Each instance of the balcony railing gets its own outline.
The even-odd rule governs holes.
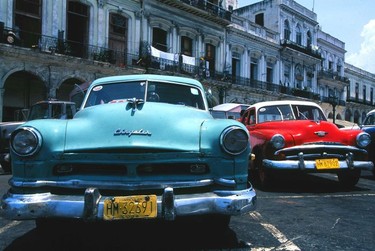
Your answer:
[[[290,40],[284,39],[283,40],[282,39],[280,43],[285,49],[285,47],[290,48],[303,53],[309,55],[318,59],[321,59],[321,57],[320,53],[316,50],[309,46],[306,47],[298,44]]]
[[[139,59],[139,55],[130,54],[123,51],[114,50],[110,48],[90,45],[60,38],[42,35],[21,30],[17,31],[16,32],[9,28],[3,28],[3,34],[0,39],[0,43],[4,43],[40,51],[40,52],[52,54],[58,54],[105,62],[119,66],[123,66],[133,64]],[[9,31],[14,33],[13,39],[9,39]]]
[[[172,6],[179,9],[184,10],[193,14],[200,16],[200,13],[193,11],[191,7],[195,7],[194,8],[207,13],[209,16],[213,16],[222,19],[229,21],[231,21],[231,18],[232,12],[228,11],[220,6],[212,3],[210,1],[204,0],[157,0],[159,1]],[[191,6],[189,10],[186,6]]]
[[[334,80],[336,80],[347,83],[350,83],[350,80],[348,78],[340,76],[338,72],[335,72],[331,70],[321,70],[320,72],[319,70],[318,77],[321,78],[326,78]]]
[[[375,106],[375,102],[362,99],[353,97],[347,97],[347,102],[352,102],[354,103],[367,105],[371,106]]]

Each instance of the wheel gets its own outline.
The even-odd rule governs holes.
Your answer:
[[[219,231],[228,228],[231,218],[231,216],[230,215],[226,215],[212,214],[213,215],[209,215],[203,216],[203,219],[206,224],[204,224],[212,230]]]
[[[337,174],[339,182],[344,188],[353,188],[358,182],[361,174],[361,170],[347,170],[337,173]]]
[[[255,168],[254,177],[256,178],[256,182],[254,183],[258,183],[260,187],[260,188],[265,189],[271,188],[273,180],[271,171],[265,168],[262,163],[263,161],[263,159],[261,155],[259,154],[255,156],[255,160],[254,162]]]
[[[10,162],[4,161],[3,160],[0,164],[5,174],[6,173],[11,173],[11,166]]]
[[[81,220],[72,219],[54,218],[40,218],[35,220],[36,227],[37,231],[48,233],[52,230],[55,231],[69,231],[80,229],[83,223]]]

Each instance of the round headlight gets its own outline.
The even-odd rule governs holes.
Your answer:
[[[361,132],[357,135],[356,139],[357,145],[362,148],[364,148],[368,146],[371,142],[371,137],[368,133],[364,132]]]
[[[285,145],[285,141],[284,137],[280,134],[275,134],[271,139],[270,141],[272,145],[275,149],[280,149],[284,147]]]
[[[25,127],[21,127],[23,128],[18,129],[12,133],[11,142],[11,146],[13,150],[17,155],[22,156],[30,156],[34,154],[40,149],[42,141],[42,137],[38,131],[32,128]]]
[[[221,136],[221,144],[223,148],[227,153],[231,154],[236,155],[240,154],[246,150],[249,143],[249,137],[247,131],[244,130],[238,127],[233,126],[224,130]]]

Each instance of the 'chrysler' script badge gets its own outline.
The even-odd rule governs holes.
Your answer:
[[[118,129],[114,132],[114,136],[121,135],[127,135],[129,137],[133,135],[138,135],[151,136],[151,132],[150,132],[147,130],[139,129],[141,130],[130,130],[122,129]]]
[[[328,134],[328,132],[322,131],[316,131],[318,132],[314,132],[317,136],[322,137],[323,137]]]

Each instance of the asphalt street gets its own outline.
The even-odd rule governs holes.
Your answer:
[[[269,190],[263,191],[257,188],[258,205],[256,211],[244,215],[233,217],[228,229],[214,229],[204,225],[197,219],[186,219],[173,222],[138,221],[114,222],[107,224],[89,224],[83,225],[71,224],[61,225],[46,232],[41,232],[36,230],[34,221],[12,221],[0,218],[0,250],[25,250],[31,247],[36,250],[179,250],[249,250],[253,251],[268,250],[370,250],[375,250],[375,180],[372,172],[362,172],[362,176],[357,186],[351,190],[345,190],[340,187],[336,177],[331,174],[310,175],[284,178]],[[4,194],[9,187],[7,181],[11,175],[1,174],[0,179],[0,193]]]

